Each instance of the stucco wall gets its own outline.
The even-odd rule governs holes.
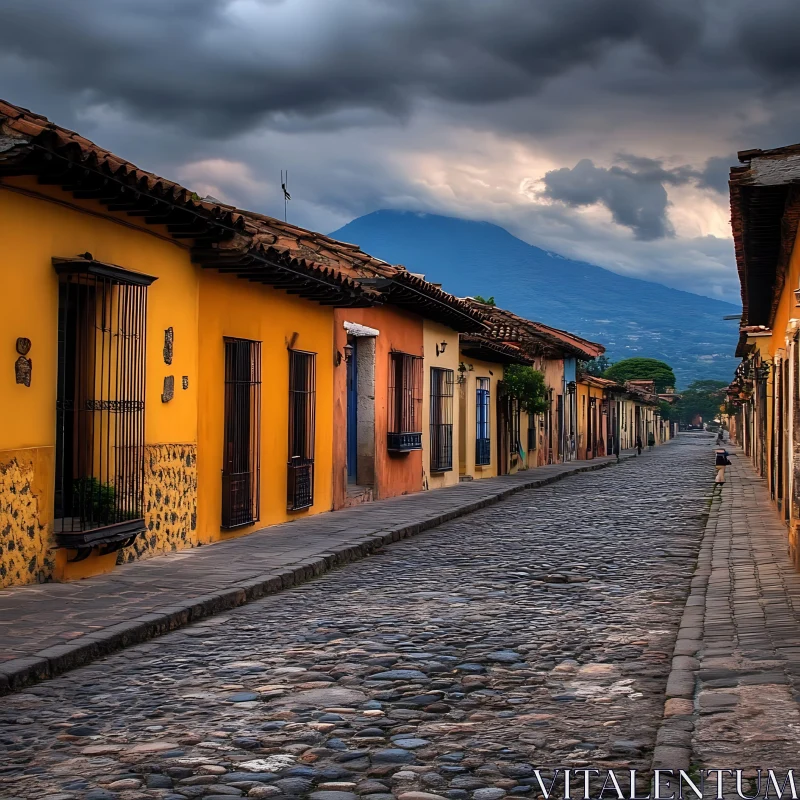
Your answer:
[[[198,495],[198,534],[200,541],[207,542],[244,534],[265,526],[329,510],[332,506],[332,484],[331,480],[333,437],[334,313],[332,309],[263,285],[244,281],[212,271],[203,272],[200,287],[199,313],[203,323],[199,327],[199,348],[203,356],[199,366]],[[223,461],[224,387],[224,336],[261,341],[261,408],[260,519],[255,524],[230,531],[221,529],[221,478]],[[316,353],[316,425],[313,506],[298,512],[287,512],[287,482],[289,395],[289,357],[287,346],[293,341],[294,349]]]
[[[498,384],[503,378],[503,365],[462,356],[460,361],[468,368],[463,372],[464,383],[456,386],[456,393],[459,404],[459,469],[460,475],[469,476],[475,479],[497,476],[497,398]],[[477,427],[477,379],[489,379],[489,432],[491,443],[491,464],[475,466]]]
[[[334,351],[342,354],[348,337],[343,322],[348,321],[378,330],[379,334],[375,339],[374,389],[375,395],[374,408],[375,465],[373,495],[376,500],[416,492],[422,490],[422,453],[418,451],[401,454],[388,453],[387,437],[389,370],[391,352],[396,351],[423,356],[423,323],[420,317],[389,306],[358,309],[337,309],[334,313]],[[334,371],[334,408],[333,491],[334,507],[339,508],[344,505],[347,491],[347,405],[346,366],[343,360]]]
[[[25,517],[36,511],[36,536],[29,537],[30,524],[25,525],[27,564],[36,556],[36,565],[22,571],[16,558],[13,583],[24,583],[53,578],[60,580],[83,577],[112,569],[116,556],[92,557],[75,564],[67,564],[69,553],[62,549],[51,551],[56,420],[58,281],[52,262],[53,257],[72,257],[88,252],[97,260],[157,277],[148,291],[147,324],[145,442],[150,445],[180,441],[195,443],[197,430],[198,352],[197,346],[199,270],[190,262],[188,249],[171,240],[162,226],[147,227],[124,214],[114,215],[95,201],[77,201],[57,187],[41,187],[31,178],[7,179],[0,190],[0,294],[5,301],[0,319],[0,420],[0,450],[25,452],[6,475],[0,501],[19,522],[22,512],[19,503],[24,499]],[[19,336],[31,339],[32,378],[30,387],[16,384],[14,377],[15,341]],[[163,363],[164,331],[171,326],[174,333],[173,364]],[[161,403],[164,376],[174,375],[176,390],[172,402]],[[39,487],[9,500],[12,488],[27,485]],[[188,376],[188,390],[181,389],[181,377]],[[0,463],[9,464],[7,456]]]

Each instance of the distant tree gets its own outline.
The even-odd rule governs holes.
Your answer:
[[[519,403],[521,410],[531,414],[542,413],[547,410],[547,404],[545,400],[546,386],[543,373],[531,367],[520,365],[509,365],[504,370],[504,375],[502,383],[502,389],[505,395],[515,398]]]
[[[635,357],[616,362],[604,372],[603,376],[621,383],[632,380],[655,380],[656,392],[664,392],[667,388],[674,387],[676,383],[675,375],[671,367],[663,361],[647,358]]]
[[[581,371],[589,375],[600,377],[611,367],[611,363],[607,357],[602,355],[594,359],[580,362]]]
[[[491,307],[496,307],[496,304],[494,296],[489,296],[491,297],[485,298],[480,295],[475,295],[474,298],[477,301]]]
[[[659,401],[659,406],[661,414],[661,418],[666,421],[678,419],[678,412],[677,408],[668,402],[661,400],[663,401]]]
[[[675,406],[677,417],[685,424],[691,424],[698,414],[705,422],[710,422],[721,413],[720,408],[726,401],[724,390],[728,384],[724,381],[712,380],[699,380],[693,382],[688,388],[681,393],[681,398]]]

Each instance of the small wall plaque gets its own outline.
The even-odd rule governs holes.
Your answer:
[[[19,337],[16,341],[16,349],[19,354],[25,356],[27,355],[31,348],[31,339],[24,337]]]
[[[15,369],[16,383],[30,388],[31,383],[32,361],[21,354],[15,363]]]
[[[161,397],[162,403],[167,403],[173,399],[174,395],[174,376],[168,376],[164,377],[163,392]]]
[[[187,390],[189,386],[189,377],[187,376],[182,376],[182,386],[183,390]]]
[[[171,365],[173,360],[174,331],[172,325],[165,330],[164,339],[163,357],[166,365]]]

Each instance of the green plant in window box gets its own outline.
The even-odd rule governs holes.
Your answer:
[[[115,487],[108,483],[103,483],[94,477],[83,477],[74,481],[73,488],[73,509],[85,520],[102,525],[110,524],[116,520],[117,516]]]

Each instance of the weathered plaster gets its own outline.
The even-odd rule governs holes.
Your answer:
[[[197,523],[197,449],[195,444],[163,444],[146,446],[145,455],[145,520],[148,532],[138,537],[132,546],[119,553],[116,563],[123,563],[146,558],[163,553],[193,547],[198,544]]]
[[[52,453],[49,448],[33,448],[26,451],[7,451],[0,454],[0,588],[16,585],[45,582],[51,578],[55,567],[55,557],[50,540],[51,497],[45,486],[50,477],[50,466],[52,462]]]

